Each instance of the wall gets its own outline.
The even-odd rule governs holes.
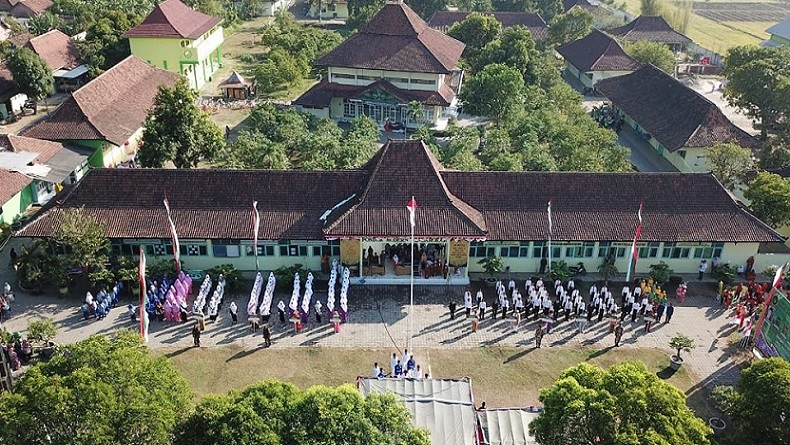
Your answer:
[[[323,1],[321,3],[322,8],[321,19],[328,20],[346,20],[349,16],[348,7],[347,3],[335,3]],[[311,4],[309,11],[307,12],[307,16],[315,19],[319,19],[318,8],[318,2]]]
[[[324,108],[320,109],[305,107],[301,107],[301,111],[317,117],[318,119],[330,118],[329,108]],[[342,116],[342,111],[341,114]]]
[[[2,215],[0,215],[0,222],[4,223],[11,224],[17,216],[25,212],[32,203],[33,201],[32,183],[2,205]]]
[[[663,155],[667,159],[681,172],[706,172],[710,171],[709,161],[706,155],[707,148],[703,147],[683,147],[681,149],[671,153],[665,150]],[[681,157],[681,152],[685,152],[685,157]]]
[[[417,73],[394,71],[373,70],[335,67],[329,67],[328,72],[330,82],[339,84],[361,86],[369,85],[378,79],[385,78],[399,88],[409,90],[434,91],[438,91],[439,86],[444,80],[444,74],[426,73]],[[421,80],[434,81],[433,85],[419,84],[411,81],[416,79]],[[354,79],[338,77],[336,75],[354,76]],[[403,82],[395,79],[407,79],[409,82]],[[359,76],[364,76],[371,79],[360,79]]]
[[[592,75],[592,83],[593,85],[599,81],[604,79],[626,75],[632,73],[632,71],[593,71],[589,73]]]

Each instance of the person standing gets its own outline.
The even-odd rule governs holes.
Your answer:
[[[264,339],[264,341],[265,347],[269,347],[272,345],[271,336],[271,331],[268,325],[264,325],[262,329],[262,335]]]
[[[192,333],[194,345],[196,347],[200,347],[201,345],[200,341],[201,333],[198,323],[196,322],[193,326],[191,333]]]
[[[622,323],[623,322],[618,322],[614,330],[614,337],[615,341],[614,345],[615,347],[619,347],[620,343],[624,330]]]
[[[453,320],[455,319],[455,314],[457,307],[456,302],[453,300],[451,300],[448,305],[449,310],[450,314],[450,319]]]
[[[232,319],[232,324],[236,324],[238,320],[237,314],[238,310],[237,306],[235,302],[231,302],[229,306],[229,312]]]
[[[658,306],[656,310],[656,323],[661,323],[661,319],[662,319],[666,309],[666,303],[662,301]]]
[[[472,304],[472,296],[470,290],[467,288],[464,295],[464,299],[465,315],[467,319],[471,316]]]
[[[480,300],[478,306],[479,317],[480,321],[484,320],[485,318],[485,314],[487,307],[485,300]]]
[[[321,300],[316,300],[316,302],[314,306],[316,323],[321,324],[322,320],[322,311],[323,307],[321,302],[319,301]]]
[[[673,315],[674,311],[674,306],[672,302],[670,302],[668,307],[666,309],[666,316],[665,323],[669,323]]]
[[[279,315],[279,319],[281,324],[285,324],[286,320],[285,319],[285,311],[286,307],[284,301],[280,300],[277,306]]]
[[[483,299],[483,293],[481,289],[477,291],[476,296],[476,301],[479,306],[480,303]]]
[[[471,329],[474,334],[477,331],[479,323],[479,317],[476,313],[475,315],[471,322]]]
[[[535,340],[536,348],[541,348],[541,345],[542,339],[544,335],[544,330],[542,322],[541,324],[539,324],[535,332]]]
[[[541,258],[540,263],[540,267],[539,272],[540,276],[545,275],[548,262],[547,258],[545,256]]]
[[[397,356],[396,353],[393,353],[391,358],[390,361],[390,370],[394,377],[395,367],[398,362]]]
[[[633,305],[632,303],[631,322],[633,323],[635,322],[641,308],[641,304],[637,301],[634,301]]]
[[[492,319],[496,319],[499,309],[500,299],[496,297],[492,303]]]
[[[707,260],[703,259],[700,263],[698,270],[698,280],[701,281],[705,272],[707,272],[708,266]]]

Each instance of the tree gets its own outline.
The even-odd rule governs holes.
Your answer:
[[[790,150],[787,143],[785,142],[786,136],[782,136],[778,138],[773,138],[763,143],[759,153],[759,169],[768,170],[776,169],[790,165]]]
[[[83,20],[91,20],[85,26],[86,36],[84,40],[77,42],[77,47],[81,57],[89,68],[89,75],[94,78],[130,55],[131,53],[128,39],[122,37],[127,31],[140,22],[142,18],[127,11],[110,9],[96,11],[96,18],[87,19],[83,16]]]
[[[730,49],[727,54],[725,69],[723,73],[727,80],[724,90],[724,95],[730,105],[740,108],[749,116],[756,120],[761,131],[761,139],[766,141],[768,129],[777,121],[781,121],[780,117],[790,115],[790,49],[784,48],[771,49],[754,46],[740,46]]]
[[[164,356],[154,358],[142,343],[139,335],[128,331],[122,331],[112,339],[98,335],[65,347],[48,362],[35,365],[22,376],[15,386],[14,393],[0,393],[0,434],[4,444],[15,445],[41,444],[108,445],[113,444],[170,445],[173,428],[187,410],[192,400],[192,394],[186,383]]]
[[[786,422],[787,411],[790,404],[790,363],[781,358],[769,358],[763,360],[752,362],[751,366],[741,371],[741,376],[736,387],[737,391],[732,401],[732,407],[729,413],[737,431],[736,436],[740,443],[790,444],[790,431],[787,427]]]
[[[662,0],[640,0],[640,14],[643,16],[660,16],[663,10]]]
[[[417,14],[425,20],[429,20],[434,13],[446,10],[448,5],[448,0],[409,0],[407,3]]]
[[[65,263],[70,267],[75,267],[81,269],[82,273],[88,275],[95,273],[101,274],[106,268],[110,244],[105,234],[105,226],[94,217],[85,213],[84,207],[63,210],[61,220],[51,240],[68,252],[65,256]]]
[[[464,50],[464,56],[468,59],[474,59],[480,51],[489,43],[495,40],[502,31],[501,24],[491,15],[473,12],[462,21],[454,24],[447,32],[448,35],[464,43],[466,46]]]
[[[173,87],[165,85],[161,86],[155,98],[153,107],[147,116],[139,153],[139,158],[143,167],[155,167],[160,168],[168,161],[172,161],[176,168],[193,168],[202,160],[210,161],[224,148],[224,138],[220,129],[212,123],[207,114],[201,111],[195,103],[198,95],[189,85],[184,78],[180,78]]]
[[[564,9],[563,4],[561,0],[536,0],[536,5],[537,11],[540,15],[547,23],[551,21],[555,16],[562,13]]]
[[[429,445],[430,441],[426,431],[412,427],[410,412],[392,395],[369,395],[364,399],[356,389],[349,385],[333,388],[318,386],[303,391],[290,384],[268,380],[264,380],[239,392],[205,398],[177,429],[173,445],[212,445],[220,443],[236,445],[281,444],[285,445],[335,443],[340,437],[346,445],[358,445],[374,443],[385,445]]]
[[[677,333],[674,337],[671,338],[669,345],[672,348],[676,350],[676,355],[677,359],[682,361],[681,355],[681,351],[689,352],[696,347],[695,346],[694,341],[687,336],[682,334]]]
[[[675,70],[675,56],[666,44],[645,40],[640,40],[626,45],[624,50],[632,57],[641,63],[646,64],[650,63],[669,74],[673,74]]]
[[[486,45],[472,64],[476,72],[480,71],[487,65],[494,63],[500,63],[519,70],[526,85],[538,83],[538,66],[542,61],[541,55],[528,28],[521,26],[513,26],[504,30],[499,38],[494,40]]]
[[[522,100],[522,91],[524,87],[524,82],[520,72],[514,68],[501,64],[489,64],[465,84],[460,97],[466,111],[474,115],[490,117],[498,125],[507,117],[514,112]]]
[[[65,21],[58,16],[48,11],[43,14],[35,16],[30,18],[27,23],[29,31],[34,35],[38,36],[55,29],[58,29],[65,26]]]
[[[208,15],[219,17],[223,17],[223,8],[218,0],[185,0],[184,3],[196,10]]]
[[[54,80],[51,69],[36,53],[29,49],[25,48],[19,48],[11,53],[7,61],[7,65],[13,76],[15,84],[21,93],[25,94],[32,100],[36,101],[50,95],[54,89]]]
[[[527,12],[535,10],[534,0],[491,0],[491,4],[494,11],[501,12]]]
[[[613,445],[617,444],[642,445],[709,445],[712,430],[686,406],[684,394],[673,386],[661,380],[641,363],[625,362],[614,365],[607,372],[586,362],[562,372],[558,380],[549,388],[541,390],[539,399],[544,404],[544,411],[530,423],[530,430],[541,445],[587,444],[592,445]]]
[[[751,170],[753,166],[753,154],[751,150],[732,143],[722,143],[720,142],[715,144],[707,150],[706,155],[710,163],[710,167],[711,171],[722,184],[729,190],[733,190],[737,184],[741,180],[744,173]]]
[[[593,17],[591,13],[581,8],[573,8],[565,13],[555,16],[549,24],[548,33],[548,44],[558,46],[573,41],[577,40],[587,35],[591,30],[593,21]]]
[[[680,0],[672,2],[672,4],[662,11],[661,14],[673,29],[681,33],[686,33],[691,19],[692,11],[692,0]]]
[[[57,326],[51,318],[43,318],[30,321],[28,325],[27,337],[35,341],[45,342],[56,337],[58,330]]]
[[[281,170],[290,168],[290,163],[286,149],[283,144],[272,141],[262,133],[256,130],[244,130],[240,134],[237,140],[228,146],[225,157],[223,156],[220,165],[225,168],[237,168],[248,169],[250,168],[261,169]]]
[[[349,0],[348,5],[349,17],[346,24],[353,30],[358,30],[365,26],[369,21],[385,4],[385,0]]]
[[[748,188],[744,192],[744,197],[752,203],[749,206],[750,210],[760,219],[772,227],[780,227],[784,225],[790,224],[790,179],[786,179],[772,173],[764,172],[760,172],[749,184]]]

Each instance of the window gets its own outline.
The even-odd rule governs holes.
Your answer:
[[[321,246],[313,246],[313,256],[322,256],[325,254],[331,257],[340,257],[340,244],[339,240],[332,240],[327,243],[327,245]]]
[[[181,40],[180,45],[181,47],[185,48],[189,46],[190,45],[190,41],[188,40]]]
[[[333,79],[349,79],[353,80],[356,78],[355,75],[348,74],[332,73]]]
[[[484,242],[470,242],[470,257],[484,258],[486,257],[495,256],[495,248],[490,246],[486,246]]]
[[[657,256],[660,243],[658,242],[650,242],[646,243],[642,243],[638,244],[639,258],[656,258]]]
[[[534,241],[532,249],[532,258],[542,258],[548,254],[545,244],[545,242],[541,241]]]
[[[411,79],[411,83],[425,85],[431,85],[431,86],[435,85],[435,80],[417,79]]]
[[[378,80],[376,77],[370,76],[361,75],[357,75],[357,79],[362,80]]]
[[[671,242],[665,242],[664,247],[662,253],[662,258],[672,258],[676,259],[681,258],[688,258],[690,253],[690,248],[687,247],[677,246],[677,243]]]
[[[680,150],[676,153],[682,158],[685,159],[686,155],[686,151],[684,150]]]
[[[203,244],[181,244],[180,249],[181,255],[192,256],[208,256],[207,245]]]
[[[343,109],[344,117],[353,118],[357,117],[357,102],[348,101],[346,100],[343,105]]]
[[[408,78],[402,78],[386,77],[385,79],[390,82],[406,83],[410,82]]]
[[[592,257],[594,252],[595,242],[584,242],[579,244],[573,245],[566,247],[566,252],[565,257],[578,258]]]
[[[529,250],[530,242],[520,242],[519,245],[505,246],[500,247],[500,255],[503,257],[529,257]]]
[[[173,255],[173,248],[172,243],[168,242],[166,243],[145,245],[145,250],[147,255],[160,256],[169,255]]]
[[[221,239],[219,240],[213,240],[212,243],[213,256],[222,258],[229,257],[240,257],[241,255],[240,243],[239,240],[233,240]]]
[[[308,256],[308,246],[306,245],[291,244],[286,242],[285,244],[279,244],[279,255],[282,257],[289,257],[287,256],[296,257],[304,257]]]
[[[615,257],[624,257],[626,253],[626,245],[622,243],[614,244],[610,242],[599,242],[598,255],[599,258],[604,258],[608,256],[610,252],[614,253]]]
[[[694,258],[699,258],[710,259],[714,257],[720,257],[723,249],[723,243],[711,243],[710,245],[697,247],[694,250]]]
[[[261,244],[257,245],[258,256],[274,256],[275,249],[275,245],[271,244]],[[245,245],[245,252],[246,256],[255,256],[253,245]]]

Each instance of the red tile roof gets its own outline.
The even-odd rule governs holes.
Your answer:
[[[522,26],[528,28],[536,41],[545,41],[548,37],[548,27],[545,21],[541,18],[539,14],[531,12],[493,12],[486,15],[491,15],[505,28],[516,26]],[[437,11],[428,21],[428,25],[435,29],[445,32],[456,23],[461,22],[469,16],[472,12],[454,11]]]
[[[53,4],[53,0],[21,0],[14,5],[10,10],[10,16],[17,18],[31,18],[42,14]]]
[[[75,42],[68,35],[56,29],[29,40],[25,46],[31,49],[43,59],[52,71],[60,69],[70,70],[82,64]]]
[[[45,163],[64,148],[63,144],[55,142],[7,134],[0,134],[0,152],[6,151],[11,152],[30,152],[39,154],[35,160],[38,163]]]
[[[717,142],[734,142],[745,147],[756,148],[760,142],[733,124],[714,103],[656,67],[649,64],[630,74],[601,80],[594,87],[650,134],[669,151],[673,152],[685,147],[708,147]]]
[[[15,196],[32,182],[32,179],[20,173],[12,172],[0,169],[0,184],[3,184],[0,188],[0,205],[4,204]]]
[[[8,40],[12,44],[18,48],[23,47],[34,37],[31,33],[27,33],[17,34],[11,35]]]
[[[670,44],[684,44],[693,42],[690,38],[674,30],[666,21],[662,16],[640,16],[629,23],[623,26],[607,30],[608,33],[629,42],[644,40],[659,42]]]
[[[378,236],[407,237],[410,232],[406,203],[413,194],[418,202],[416,236],[482,238],[490,240],[543,240],[547,238],[546,202],[552,201],[553,239],[559,241],[631,241],[636,225],[639,202],[644,203],[642,239],[646,241],[721,242],[782,242],[784,238],[739,206],[711,174],[689,173],[470,172],[446,171],[419,141],[390,141],[360,170],[334,172],[170,169],[93,169],[77,186],[52,201],[17,235],[25,237],[50,236],[56,228],[64,209],[84,206],[86,211],[107,225],[106,235],[115,238],[169,238],[169,232],[162,200],[167,195],[181,239],[251,239],[251,202],[257,199],[262,221],[259,238],[270,240],[308,240],[352,236]]]
[[[441,85],[438,92],[417,90],[405,90],[397,87],[385,79],[381,79],[366,86],[359,86],[331,83],[325,80],[315,85],[295,100],[293,104],[313,108],[324,108],[329,106],[332,98],[338,97],[346,99],[357,99],[369,92],[380,88],[405,104],[415,100],[427,105],[449,106],[456,95],[446,83]]]
[[[630,57],[616,41],[599,30],[593,29],[591,33],[584,37],[558,47],[557,51],[564,59],[582,72],[599,71],[632,71],[638,69],[641,65],[638,61]]]
[[[130,56],[78,90],[48,117],[23,132],[24,136],[50,140],[105,140],[121,146],[142,126],[161,84],[173,86],[180,75],[154,67],[134,56]]]
[[[220,18],[209,16],[193,9],[178,0],[165,0],[157,5],[144,21],[127,32],[124,37],[177,37],[191,39],[196,39],[221,22]]]
[[[345,41],[329,53],[317,60],[314,65],[320,67],[342,67],[411,72],[448,73],[454,69],[464,49],[464,44],[430,27],[404,3],[387,3],[370,21],[362,30]]]

